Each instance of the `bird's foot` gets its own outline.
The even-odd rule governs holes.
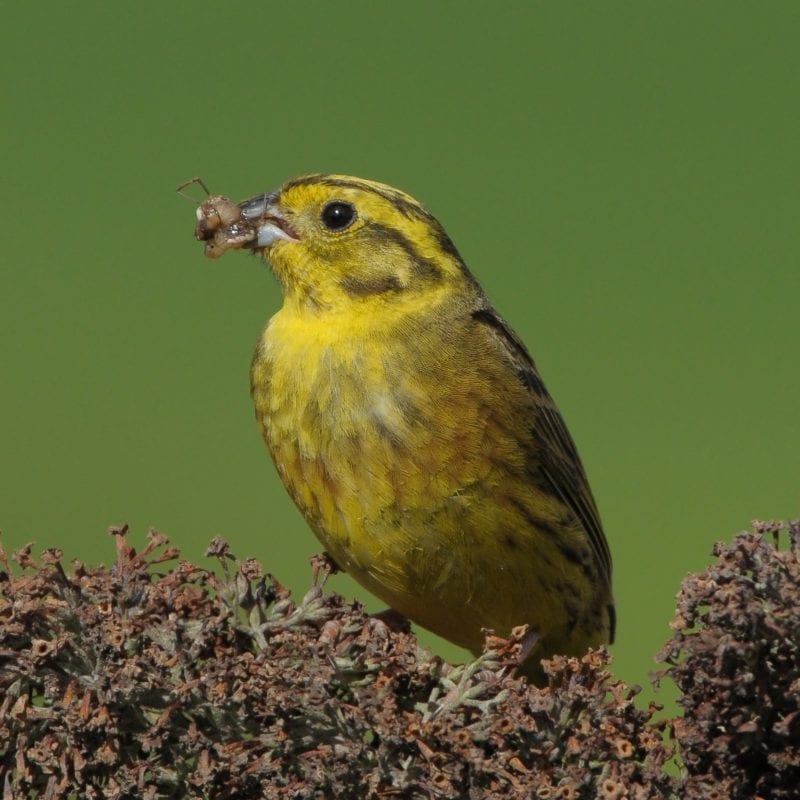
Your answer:
[[[321,588],[326,582],[329,577],[342,571],[331,556],[326,552],[322,552],[311,557],[310,562],[312,569],[312,576],[313,584]]]
[[[534,630],[529,628],[524,631],[518,639],[518,642],[520,646],[519,659],[519,663],[521,664],[525,662],[541,638],[540,634]]]

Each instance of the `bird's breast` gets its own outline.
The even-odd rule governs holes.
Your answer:
[[[496,415],[492,377],[475,368],[476,360],[458,352],[443,352],[438,337],[400,335],[394,340],[375,332],[365,336],[350,319],[325,324],[279,313],[272,319],[262,337],[253,362],[252,383],[256,412],[265,439],[287,489],[326,546],[335,551],[337,541],[351,551],[350,558],[374,561],[379,553],[358,553],[365,547],[380,547],[382,538],[424,537],[427,528],[434,528],[436,516],[466,513],[474,494],[486,491],[501,459],[504,470],[523,461],[517,442],[505,437]]]
[[[467,431],[479,436],[481,427],[474,401],[451,391],[447,405],[419,378],[430,359],[404,344],[356,335],[348,329],[334,337],[329,329],[311,332],[296,321],[274,320],[264,333],[253,363],[252,382],[256,412],[266,440],[280,471],[294,492],[306,493],[296,484],[302,480],[315,495],[335,494],[337,502],[358,494],[362,515],[379,513],[390,506],[432,501],[431,494],[446,492],[448,482],[463,480],[465,452],[459,447],[459,459],[453,458],[452,444]]]

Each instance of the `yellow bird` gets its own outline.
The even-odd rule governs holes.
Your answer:
[[[610,554],[587,478],[572,439],[524,344],[493,308],[440,223],[410,195],[380,183],[334,174],[315,174],[291,180],[275,191],[235,204],[222,196],[210,197],[198,210],[198,233],[211,257],[240,246],[264,253],[284,290],[284,304],[266,325],[252,360],[251,385],[257,420],[284,485],[321,542],[338,565],[397,612],[460,646],[479,653],[485,628],[506,636],[514,626],[528,623],[536,641],[523,670],[534,680],[543,680],[539,659],[555,654],[576,654],[614,639]]]

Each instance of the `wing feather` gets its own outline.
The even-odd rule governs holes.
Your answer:
[[[524,344],[502,318],[489,305],[472,312],[473,319],[489,328],[504,349],[520,380],[529,390],[537,411],[533,422],[533,433],[538,445],[535,455],[536,468],[552,490],[572,511],[584,529],[602,573],[610,586],[612,569],[610,550],[602,528],[598,510],[576,447],[560,413],[546,389]]]

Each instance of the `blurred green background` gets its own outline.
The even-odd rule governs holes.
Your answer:
[[[95,562],[114,559],[106,526],[127,520],[140,543],[149,524],[162,529],[191,560],[200,560],[211,537],[221,533],[239,556],[255,555],[298,592],[309,586],[308,557],[320,548],[281,487],[255,426],[248,391],[248,361],[260,328],[281,303],[277,284],[261,262],[237,253],[209,262],[193,237],[194,205],[174,192],[179,182],[200,174],[214,191],[238,199],[274,188],[287,178],[309,171],[338,171],[390,182],[416,195],[441,219],[495,304],[529,345],[577,441],[599,503],[614,554],[619,623],[615,670],[627,680],[644,683],[668,629],[681,576],[706,564],[713,541],[729,538],[755,518],[800,515],[800,334],[797,307],[800,296],[800,7],[795,3],[540,3],[495,5],[460,3],[225,3],[123,4],[45,2],[5,8],[2,53],[2,192],[4,232],[0,274],[0,521],[7,548],[31,541]],[[344,577],[334,586],[380,607]],[[442,654],[458,659],[459,651],[425,636]]]

